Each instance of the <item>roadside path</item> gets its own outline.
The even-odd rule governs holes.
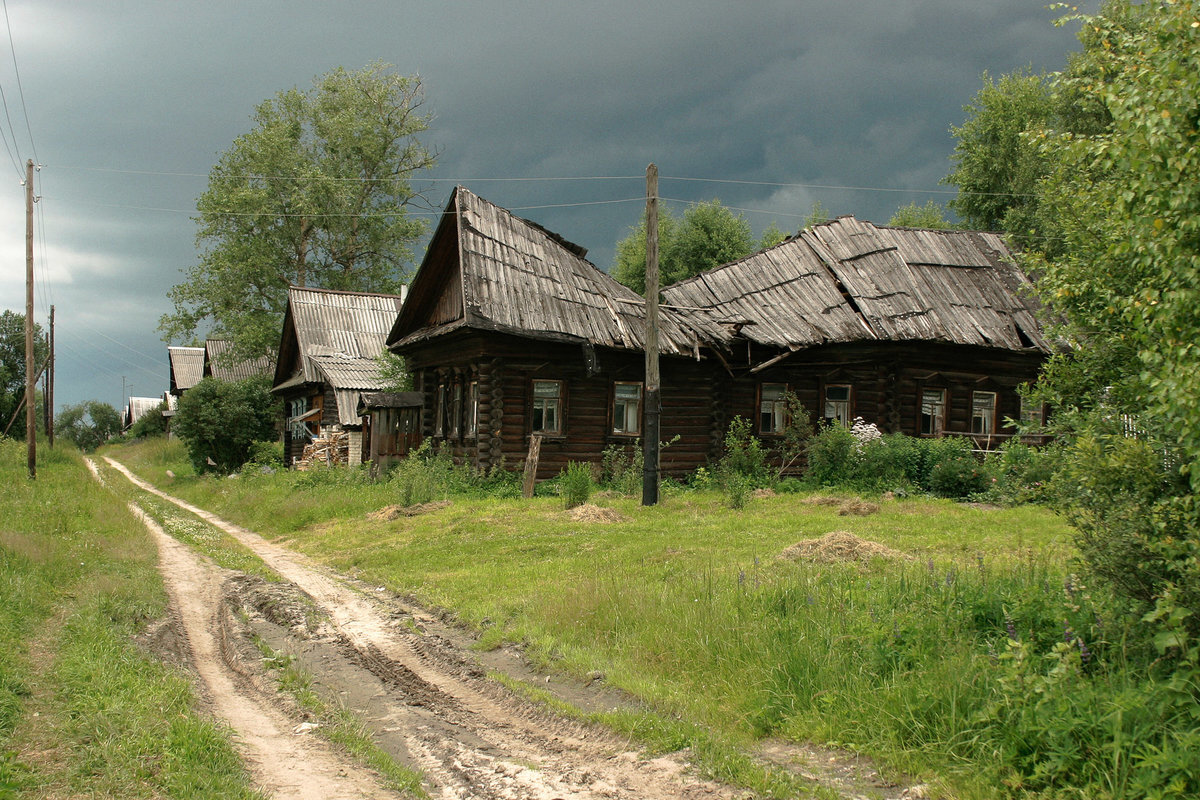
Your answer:
[[[678,754],[644,760],[623,740],[606,731],[552,715],[488,679],[473,658],[452,646],[446,639],[420,632],[432,620],[410,611],[410,625],[400,624],[394,609],[368,597],[326,573],[303,556],[271,543],[257,534],[156,489],[111,458],[105,460],[143,490],[171,502],[237,539],[277,572],[302,590],[328,618],[337,638],[353,655],[354,662],[380,681],[380,690],[389,695],[385,734],[400,743],[397,755],[425,774],[431,796],[448,799],[541,800],[667,800],[730,799],[743,796],[741,792],[694,776]],[[220,598],[198,589],[198,603],[209,621]],[[189,550],[160,531],[165,564],[175,549]],[[214,653],[197,651],[196,660],[213,660]],[[325,794],[320,797],[359,796],[352,794]],[[185,590],[180,588],[181,606]]]

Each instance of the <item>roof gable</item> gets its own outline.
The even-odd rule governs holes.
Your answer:
[[[170,373],[169,377],[170,393],[179,394],[196,385],[204,377],[205,355],[205,349],[201,347],[190,347],[168,346],[169,366]]]
[[[636,350],[642,349],[645,324],[645,300],[587,261],[582,248],[471,193],[460,186],[453,193],[412,287],[413,302],[405,306],[388,338],[388,346],[419,341],[459,327],[500,331],[522,336]],[[664,353],[691,353],[694,335],[671,315],[664,314],[660,339]]]
[[[335,389],[381,389],[373,362],[382,352],[386,335],[392,326],[403,304],[403,296],[336,291],[292,286],[289,290],[280,351],[275,374],[275,387],[289,381],[297,369],[305,383],[327,383]]]

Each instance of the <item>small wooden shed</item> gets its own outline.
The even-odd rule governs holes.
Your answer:
[[[364,426],[367,443],[367,457],[371,464],[372,475],[377,476],[383,474],[391,464],[404,458],[421,443],[421,414],[423,395],[419,392],[365,392],[360,395],[358,414],[367,420]]]

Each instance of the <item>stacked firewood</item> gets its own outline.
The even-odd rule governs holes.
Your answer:
[[[305,470],[317,466],[325,466],[344,465],[349,462],[349,447],[350,439],[349,432],[343,431],[331,431],[323,435],[313,438],[304,448],[301,458],[296,461],[294,467],[299,470]]]

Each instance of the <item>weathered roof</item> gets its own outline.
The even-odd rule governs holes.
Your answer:
[[[333,389],[338,402],[338,417],[344,425],[359,425],[357,410],[358,391],[384,389],[379,377],[377,358],[383,350],[385,337],[395,321],[403,302],[403,295],[359,293],[297,287],[290,287],[282,341],[274,381],[276,391],[299,383],[326,383]]]
[[[169,364],[170,372],[169,379],[171,392],[177,394],[193,387],[203,378],[205,361],[205,348],[196,347],[168,346]]]
[[[793,350],[816,345],[870,339],[898,341],[921,340],[1018,350],[1051,350],[1035,317],[1039,307],[1029,282],[998,235],[988,233],[881,227],[849,216],[807,229],[782,244],[664,289],[663,298],[711,341],[729,346],[735,325],[740,336],[763,345]]]
[[[477,196],[462,187],[455,188],[411,288],[409,300],[388,337],[388,346],[409,344],[464,327],[513,333],[521,336],[636,350],[643,348],[645,323],[645,300],[584,259],[585,250]],[[672,313],[663,313],[659,342],[663,353],[691,354],[696,340]]]
[[[127,425],[131,425],[143,416],[156,410],[163,401],[161,397],[130,397],[127,408]]]
[[[365,392],[361,393],[358,407],[358,411],[364,415],[370,410],[374,409],[419,408],[423,405],[424,395],[420,392],[412,391],[408,392]]]
[[[207,339],[205,343],[205,373],[221,380],[232,381],[241,380],[261,375],[272,375],[273,366],[269,357],[265,355],[257,359],[249,360],[234,360],[229,355],[232,350],[232,342],[222,339]]]

